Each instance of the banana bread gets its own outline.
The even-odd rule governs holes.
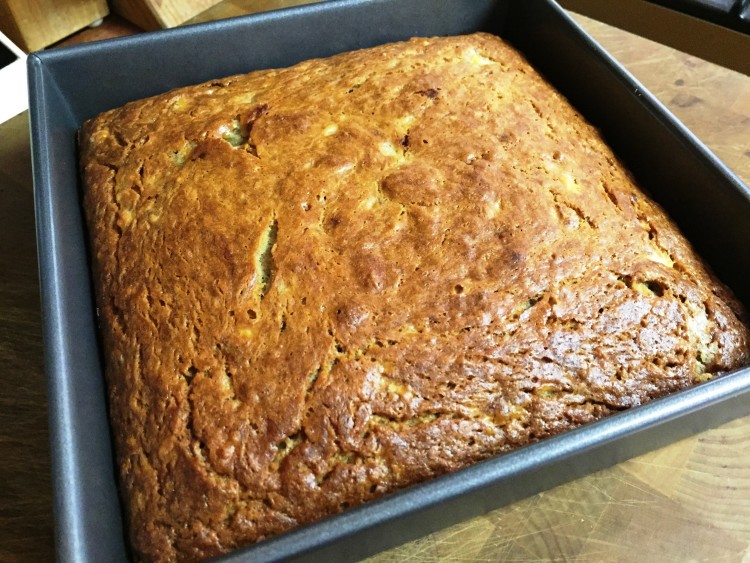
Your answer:
[[[493,35],[412,40],[187,87],[109,111],[84,124],[80,133],[81,166],[116,451],[134,549],[145,560],[198,559],[226,552],[371,499],[703,381],[749,363],[749,336],[739,303],[712,276],[660,208],[642,193],[599,135],[515,50]]]

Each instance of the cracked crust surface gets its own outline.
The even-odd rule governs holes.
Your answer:
[[[146,560],[197,559],[222,553],[398,489],[658,397],[749,363],[748,335],[738,303],[711,276],[661,210],[641,193],[599,136],[516,52],[494,36],[478,34],[467,37],[418,39],[180,89],[110,111],[85,124],[81,132],[81,161],[117,454],[135,550]]]

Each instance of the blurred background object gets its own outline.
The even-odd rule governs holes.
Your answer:
[[[146,30],[153,30],[173,27],[181,24],[222,1],[220,0],[110,0],[112,11],[135,24]]]
[[[109,12],[106,0],[0,0],[0,30],[24,51],[29,52],[44,48],[104,18]]]
[[[28,108],[27,85],[25,55],[10,39],[0,32],[0,84],[3,88],[0,92],[0,123],[14,117]]]
[[[745,33],[750,33],[750,0],[648,0],[652,3],[703,19],[724,27]]]

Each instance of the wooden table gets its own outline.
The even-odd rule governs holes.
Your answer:
[[[376,556],[371,561],[559,561],[750,561],[750,417],[747,417],[448,529]],[[44,561],[53,559],[52,504],[44,370],[43,364],[27,114],[0,125],[0,416],[0,561]],[[750,78],[588,19],[578,18],[582,25],[658,97],[732,169],[750,184]],[[204,19],[250,11],[248,0],[228,0],[208,12]],[[253,3],[254,8],[305,3],[298,0],[267,0]]]

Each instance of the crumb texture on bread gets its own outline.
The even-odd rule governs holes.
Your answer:
[[[87,122],[81,130],[81,162],[117,454],[135,550],[146,560],[197,559],[220,554],[406,486],[600,418],[749,363],[748,335],[738,303],[708,272],[660,208],[640,192],[598,133],[511,48],[495,36],[477,34],[463,37],[419,39],[209,82],[126,105]]]

